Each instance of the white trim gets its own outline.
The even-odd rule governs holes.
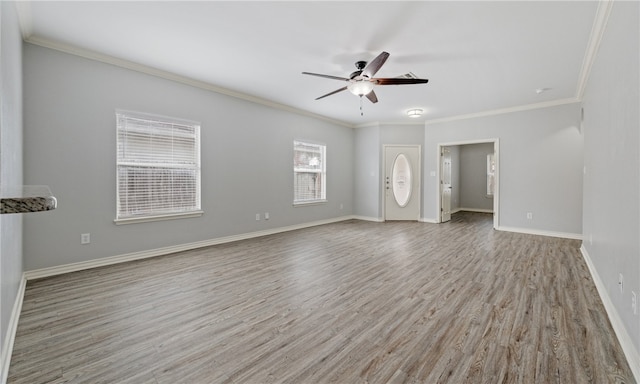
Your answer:
[[[12,311],[5,341],[3,346],[0,373],[0,383],[5,383],[8,375],[8,370],[23,302],[27,280],[36,279],[98,267],[163,255],[176,252],[235,241],[257,237],[353,219],[377,222],[383,222],[381,218],[351,215],[324,220],[238,235],[174,246],[110,257],[102,259],[28,271],[23,273]],[[636,380],[640,383],[640,355],[634,346],[606,291],[604,286],[583,244],[580,249],[587,265],[610,320]],[[499,229],[514,232],[537,234],[552,236],[549,232],[518,230],[503,227]],[[435,219],[422,217],[419,221],[427,223],[437,223]]]
[[[300,229],[343,221],[353,219],[355,217],[350,215],[289,226],[242,234],[229,236],[184,244],[131,253],[64,265],[51,267],[28,271],[25,274],[27,280],[36,279],[89,269],[99,267],[148,258],[215,245],[280,233]]]
[[[169,80],[232,97],[286,111],[300,115],[311,117],[349,128],[353,128],[354,125],[346,122],[330,118],[258,97],[231,90],[208,83],[155,68],[130,61],[63,43],[36,36],[30,36],[23,40],[28,43],[55,50],[73,55],[135,71]]]
[[[185,213],[179,213],[162,215],[158,215],[139,217],[132,217],[126,218],[114,219],[114,223],[117,225],[123,225],[139,223],[180,219],[199,217],[203,215],[205,211],[198,210],[200,211],[193,211]]]
[[[552,237],[563,238],[569,239],[582,240],[583,238],[582,234],[571,233],[550,231],[534,229],[525,228],[509,227],[499,226],[494,229],[501,231],[519,233],[535,235]]]
[[[493,213],[495,212],[491,209],[486,209],[468,208],[459,208],[454,212],[452,210],[452,213],[455,213],[462,211],[470,212],[483,213]]]
[[[640,382],[640,354],[633,344],[631,336],[627,332],[623,322],[609,296],[605,286],[596,269],[583,243],[580,250],[587,265],[593,281],[596,287],[613,329],[626,357],[628,363],[637,382]]]
[[[170,116],[153,113],[144,112],[115,108],[115,115],[124,115],[125,118],[130,118],[161,123],[169,123],[173,124],[182,125],[196,126],[201,127],[202,123],[199,121]]]
[[[23,40],[28,39],[33,33],[33,25],[31,5],[31,1],[16,1],[15,4],[17,14],[21,33]]]
[[[14,303],[7,328],[6,337],[2,346],[0,365],[0,383],[6,383],[8,376],[9,367],[11,359],[17,329],[25,292],[27,279],[24,273],[23,273]]]
[[[379,125],[394,126],[417,126],[419,127],[424,126],[425,120],[413,120],[411,121],[382,121],[384,122],[377,121],[357,124],[352,127],[355,129],[362,128],[366,128]]]
[[[538,103],[491,110],[461,115],[447,117],[425,121],[425,126],[433,124],[468,119],[491,116],[504,114],[523,111],[537,109],[545,108],[569,104],[580,102],[580,100],[576,98],[567,98],[565,99],[560,99]]]
[[[320,205],[328,203],[328,199],[318,199],[320,200],[300,201],[294,201],[292,205],[294,207],[302,207],[307,206]]]
[[[605,31],[606,27],[613,4],[613,0],[606,0],[602,1],[598,1],[598,5],[595,16],[582,65],[577,85],[576,94],[576,99],[581,100],[584,94],[591,70],[592,66],[595,61],[600,44]]]
[[[375,126],[380,124],[389,125],[424,125],[503,114],[534,109],[544,108],[580,102],[579,98],[569,98],[485,111],[468,114],[452,116],[420,122],[374,122],[359,124],[354,124],[310,112],[255,96],[250,95],[231,90],[208,83],[130,61],[82,48],[36,36],[32,36],[28,26],[30,17],[30,11],[20,17],[26,19],[20,23],[24,41],[31,44],[55,50],[69,54],[104,63],[139,72],[221,94],[297,114],[314,118],[352,129]]]
[[[420,218],[419,221],[425,223],[429,223],[436,224],[439,223],[435,220],[437,219],[430,218]]]
[[[375,217],[361,216],[355,215],[354,214],[353,219],[365,221],[378,222],[384,222],[384,219],[379,217]]]
[[[493,143],[494,147],[495,161],[495,188],[493,198],[493,209],[491,213],[494,213],[493,222],[494,229],[498,229],[500,225],[500,217],[499,213],[500,199],[500,138],[486,138],[488,139],[468,140],[440,143],[437,144],[436,177],[437,190],[436,195],[436,215],[437,213],[436,223],[441,223],[442,218],[441,211],[442,207],[441,200],[442,190],[441,186],[442,150],[443,147],[467,145],[489,143]],[[463,209],[459,207],[458,211]]]

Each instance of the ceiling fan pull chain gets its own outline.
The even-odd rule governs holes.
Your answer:
[[[363,116],[363,105],[362,96],[361,94],[359,98],[360,100],[360,108],[361,116]]]

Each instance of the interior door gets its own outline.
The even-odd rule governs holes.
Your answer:
[[[385,176],[384,180],[385,202],[385,220],[419,220],[420,214],[420,146],[385,146]]]
[[[446,222],[451,220],[451,192],[452,188],[451,183],[451,155],[450,148],[446,147],[443,147],[441,153],[441,182],[440,180],[441,188],[441,222]]]

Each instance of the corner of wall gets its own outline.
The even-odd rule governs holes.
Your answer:
[[[603,282],[598,273],[584,245],[582,245],[580,250],[586,263],[604,307],[615,333],[622,348],[635,378],[637,382],[640,382],[640,354],[633,344],[621,318],[616,310]]]
[[[26,286],[26,275],[23,273],[12,310],[5,338],[2,344],[2,349],[0,361],[0,383],[4,384],[7,380],[12,353],[20,315],[22,307]]]

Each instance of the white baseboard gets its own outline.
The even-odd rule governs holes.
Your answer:
[[[495,212],[491,209],[484,209],[470,208],[466,208],[462,207],[457,209],[453,212],[451,213],[455,213],[463,211],[466,212],[487,213],[491,213]]]
[[[618,340],[622,348],[635,378],[636,382],[640,383],[640,354],[633,344],[632,340],[623,323],[614,305],[609,296],[605,286],[596,269],[584,245],[582,245],[580,250],[587,265],[600,297]]]
[[[178,245],[113,256],[81,262],[27,271],[24,274],[27,280],[37,279],[99,267],[164,255],[209,246],[226,243],[269,235],[284,232],[353,219],[357,217],[350,215],[335,218],[276,228],[266,230],[235,235]]]
[[[27,279],[23,273],[16,296],[9,321],[5,340],[2,346],[0,365],[0,383],[5,384],[8,378],[8,374],[14,343],[23,302]]]
[[[361,220],[365,221],[380,222],[384,222],[384,219],[382,218],[371,217],[365,216],[352,216],[353,219]]]
[[[0,364],[0,384],[6,383],[18,322],[22,307],[27,280],[41,278],[98,267],[163,255],[213,245],[258,237],[321,225],[353,219],[378,222],[383,222],[381,218],[352,215],[283,227],[185,244],[132,253],[72,264],[29,271],[24,272],[21,280],[12,311],[5,341],[2,350]],[[640,383],[640,355],[636,349],[609,297],[602,281],[597,273],[585,248],[582,245],[581,250],[615,332],[626,356],[636,380]],[[582,239],[582,235],[506,227],[499,227],[497,230],[521,233],[575,239]],[[438,223],[434,218],[420,218],[420,222],[431,223]]]
[[[362,216],[353,216],[353,219],[375,222],[385,222],[384,218],[378,218]],[[435,219],[421,218],[420,218],[416,221],[420,222],[431,223],[436,223]]]
[[[500,226],[495,229],[501,231],[520,233],[536,235],[554,237],[570,239],[582,240],[583,238],[582,234],[569,233],[561,232],[548,231],[532,229],[511,227]]]

